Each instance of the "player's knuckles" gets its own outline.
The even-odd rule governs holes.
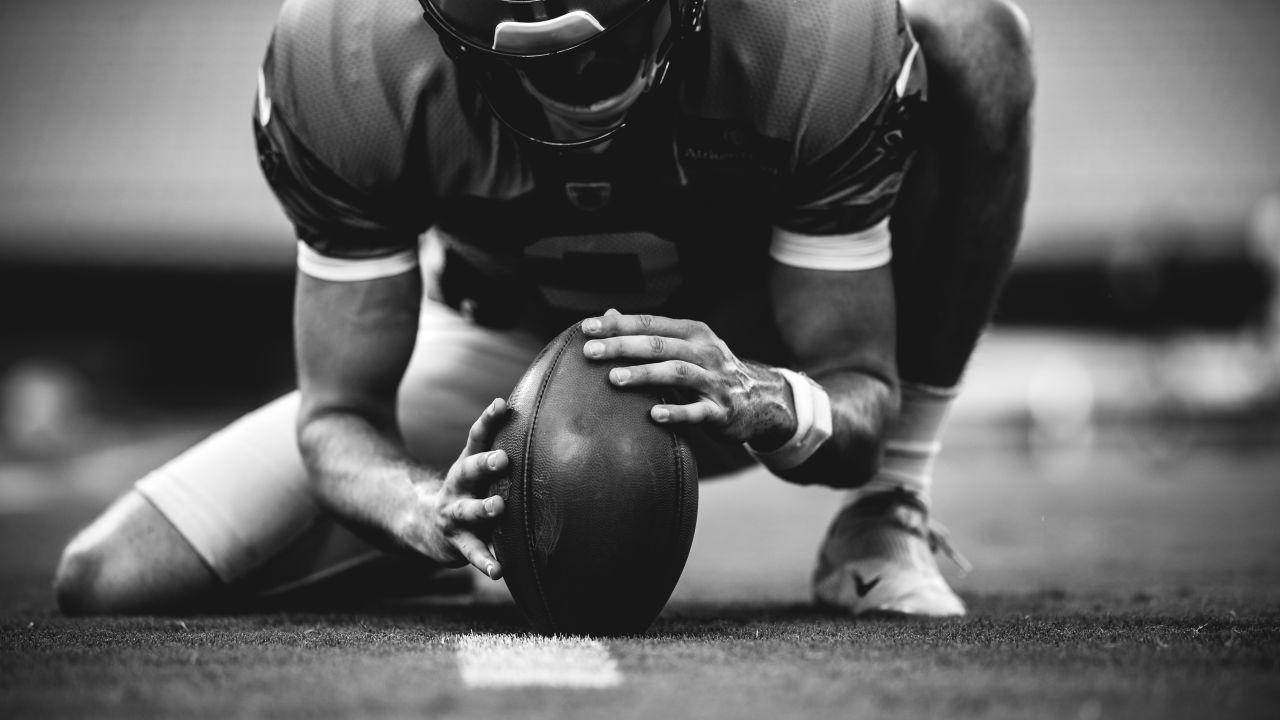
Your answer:
[[[684,408],[686,414],[691,422],[705,422],[708,418],[708,404],[700,402],[689,405]]]
[[[705,413],[699,405],[695,404],[694,405],[674,406],[669,406],[670,418],[671,422],[690,424],[701,423],[705,421]]]
[[[722,427],[728,423],[731,414],[725,405],[710,399],[704,399],[690,406],[692,411],[698,414],[700,422],[708,423]]]
[[[587,354],[594,358],[626,358],[649,359],[653,354],[651,336],[639,335],[625,335],[605,341],[601,341],[597,352],[593,353],[591,348],[587,347]]]
[[[455,523],[465,518],[467,511],[467,501],[473,498],[455,494],[447,494],[443,500],[440,513],[444,520],[441,527],[447,532],[451,532]]]
[[[437,524],[438,535],[451,544],[454,537],[461,532],[461,527],[458,520],[454,517],[455,511],[452,507],[441,510],[440,515],[441,516]]]
[[[470,524],[488,517],[488,513],[485,508],[484,501],[477,499],[467,499],[456,501],[453,506],[452,518],[456,523]]]
[[[623,385],[665,384],[672,385],[692,386],[697,384],[698,368],[686,362],[678,360],[671,360],[660,363],[613,369],[610,376],[616,384]]]
[[[705,322],[697,320],[686,320],[687,326],[686,331],[689,337],[701,339],[712,338],[718,340],[718,337]]]
[[[714,363],[724,369],[736,369],[741,365],[736,356],[728,346],[724,342],[717,339],[715,342],[709,343],[705,346],[709,362]]]
[[[481,570],[486,570],[486,566],[492,562],[486,547],[473,533],[460,533],[454,539],[454,546],[465,560]]]
[[[712,371],[721,373],[729,371],[735,367],[731,355],[726,355],[722,344],[711,342],[697,342],[694,346],[694,353],[698,364]]]
[[[488,452],[482,452],[469,456],[464,462],[464,473],[468,479],[483,477],[493,472],[501,470],[505,465],[506,455],[501,449]]]
[[[680,361],[667,361],[658,366],[659,370],[655,375],[661,376],[661,378],[671,382],[688,380],[689,375],[688,364]]]

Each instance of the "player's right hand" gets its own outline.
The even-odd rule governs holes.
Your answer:
[[[447,473],[443,481],[433,487],[425,484],[419,488],[425,517],[410,534],[418,536],[409,539],[409,544],[447,567],[458,567],[469,563],[496,581],[501,577],[502,569],[488,542],[493,522],[505,509],[503,498],[497,495],[486,496],[487,491],[508,470],[508,458],[503,450],[490,450],[496,433],[505,421],[508,411],[506,401],[500,398],[493,401],[471,427],[464,449]]]

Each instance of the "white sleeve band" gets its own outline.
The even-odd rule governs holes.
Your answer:
[[[889,223],[887,218],[873,226],[857,233],[826,236],[812,236],[797,233],[774,227],[769,254],[778,262],[790,266],[808,269],[842,271],[867,270],[887,265],[892,257]]]
[[[903,64],[903,68],[895,84],[895,91],[899,98],[903,97],[907,89],[918,53],[919,49],[919,44],[913,42],[912,46],[906,59]]]
[[[418,265],[418,253],[416,249],[409,249],[387,256],[358,259],[333,258],[321,254],[299,240],[297,263],[299,270],[310,277],[323,280],[339,282],[349,282],[370,280],[394,276],[416,269]]]
[[[805,375],[785,368],[778,368],[791,387],[797,419],[796,434],[779,448],[769,452],[758,452],[746,445],[747,450],[773,472],[786,470],[802,465],[832,435],[833,425],[829,396],[822,386]]]

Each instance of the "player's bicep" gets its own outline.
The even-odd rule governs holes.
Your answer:
[[[318,277],[301,263],[297,278],[295,305],[295,340],[303,421],[331,412],[353,412],[378,425],[394,426],[397,391],[415,344],[422,288],[421,275],[409,264],[401,272],[385,261],[380,274],[367,267],[361,276],[359,264],[346,266],[347,276]]]

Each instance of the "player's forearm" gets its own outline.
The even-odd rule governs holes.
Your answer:
[[[418,505],[408,501],[417,491],[415,482],[427,480],[425,469],[417,469],[403,448],[397,424],[397,401],[401,380],[414,350],[421,290],[418,272],[408,272],[367,281],[325,281],[300,273],[295,311],[295,333],[301,401],[298,424],[298,442],[320,502],[351,527],[376,542],[397,544],[402,536],[403,512]]]
[[[413,462],[393,433],[356,413],[331,409],[304,417],[299,426],[298,440],[311,480],[320,503],[354,531],[383,548],[401,548],[405,509],[417,506],[417,496],[422,486],[438,484],[440,477]]]
[[[831,433],[811,454],[796,466],[786,469],[772,469],[781,477],[800,484],[818,484],[837,487],[858,487],[870,480],[877,470],[882,447],[884,430],[888,422],[896,413],[898,405],[898,390],[893,380],[858,371],[840,371],[817,375],[813,378],[827,395],[830,415]],[[797,425],[789,425],[793,432]]]
[[[891,269],[886,265],[859,271],[815,271],[779,265],[774,275],[773,292],[777,325],[800,370],[804,370],[813,384],[793,382],[787,427],[797,435],[784,447],[780,458],[762,458],[776,475],[797,483],[849,487],[865,484],[877,470],[886,425],[896,415],[899,401],[896,353],[896,317]],[[806,434],[805,426],[815,428]]]

